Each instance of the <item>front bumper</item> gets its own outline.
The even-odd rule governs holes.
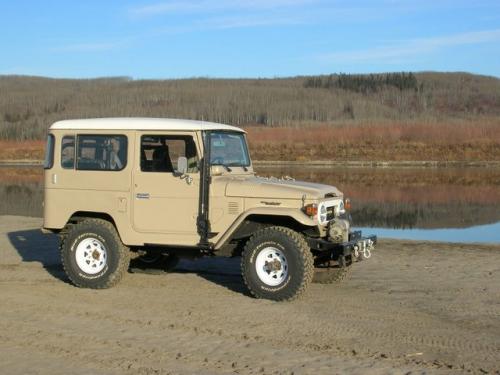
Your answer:
[[[377,241],[377,236],[375,235],[363,236],[361,231],[353,231],[349,233],[349,241],[342,243],[333,243],[321,238],[307,238],[307,241],[311,249],[317,253],[322,258],[328,258],[333,260],[337,260],[342,257],[349,257],[359,259],[360,257],[365,258],[369,258]]]

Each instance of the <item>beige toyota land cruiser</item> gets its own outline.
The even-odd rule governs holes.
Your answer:
[[[62,263],[69,279],[78,287],[107,288],[117,283],[128,269],[131,255],[145,264],[157,264],[169,271],[182,256],[222,255],[241,256],[241,270],[244,282],[253,296],[275,300],[290,300],[301,294],[312,280],[328,283],[342,279],[355,261],[369,257],[376,241],[376,236],[363,237],[360,231],[353,231],[342,193],[333,186],[297,181],[290,178],[263,178],[255,175],[247,147],[245,132],[237,127],[197,121],[166,119],[112,118],[106,119],[72,120],[57,122],[50,127],[47,144],[45,166],[44,229],[59,234]]]

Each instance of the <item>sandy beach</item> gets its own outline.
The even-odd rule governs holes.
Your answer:
[[[213,258],[181,262],[175,273],[155,275],[128,274],[116,288],[100,291],[79,289],[69,284],[60,265],[56,237],[40,233],[41,219],[15,216],[0,216],[0,354],[1,372],[5,374],[344,374],[500,374],[500,245],[483,245],[381,240],[373,257],[367,261],[356,264],[349,279],[338,285],[313,284],[303,298],[289,303],[279,303],[251,298],[246,292],[239,274],[239,259]]]

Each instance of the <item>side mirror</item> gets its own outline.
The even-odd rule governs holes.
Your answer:
[[[188,162],[186,157],[184,157],[182,156],[178,158],[177,165],[177,172],[178,174],[183,175],[187,173],[188,166]]]

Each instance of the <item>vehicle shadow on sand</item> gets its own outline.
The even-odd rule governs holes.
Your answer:
[[[41,263],[45,270],[56,279],[66,282],[70,282],[69,281],[65,274],[60,260],[58,248],[58,239],[56,235],[42,233],[40,229],[32,229],[6,233],[11,244],[21,257],[23,262],[36,262]]]
[[[22,258],[22,262],[39,262],[51,276],[66,283],[70,282],[63,269],[62,266],[58,249],[58,239],[56,235],[50,234],[43,234],[40,229],[34,229],[30,230],[18,231],[6,233],[12,246]],[[195,260],[181,260],[172,273],[178,273],[195,274],[209,281],[238,293],[249,295],[249,294],[243,282],[240,272],[240,258],[212,257],[207,257]],[[144,270],[144,273],[159,274],[166,274],[161,270],[150,269],[152,270]]]
[[[239,294],[250,295],[245,285],[241,276],[240,265],[240,258],[218,257],[206,257],[193,260],[181,259],[176,267],[167,273],[172,274],[195,274],[200,277],[215,284],[219,285]],[[151,265],[146,268],[140,266],[140,263],[133,260],[129,271],[132,273],[139,273],[153,275],[166,275],[164,270]]]
[[[189,260],[182,260],[173,272],[186,273],[195,273],[199,276],[209,281],[238,293],[250,296],[248,290],[244,284],[241,274],[240,265],[241,257],[221,257],[216,256],[212,257],[206,257],[191,261]]]

